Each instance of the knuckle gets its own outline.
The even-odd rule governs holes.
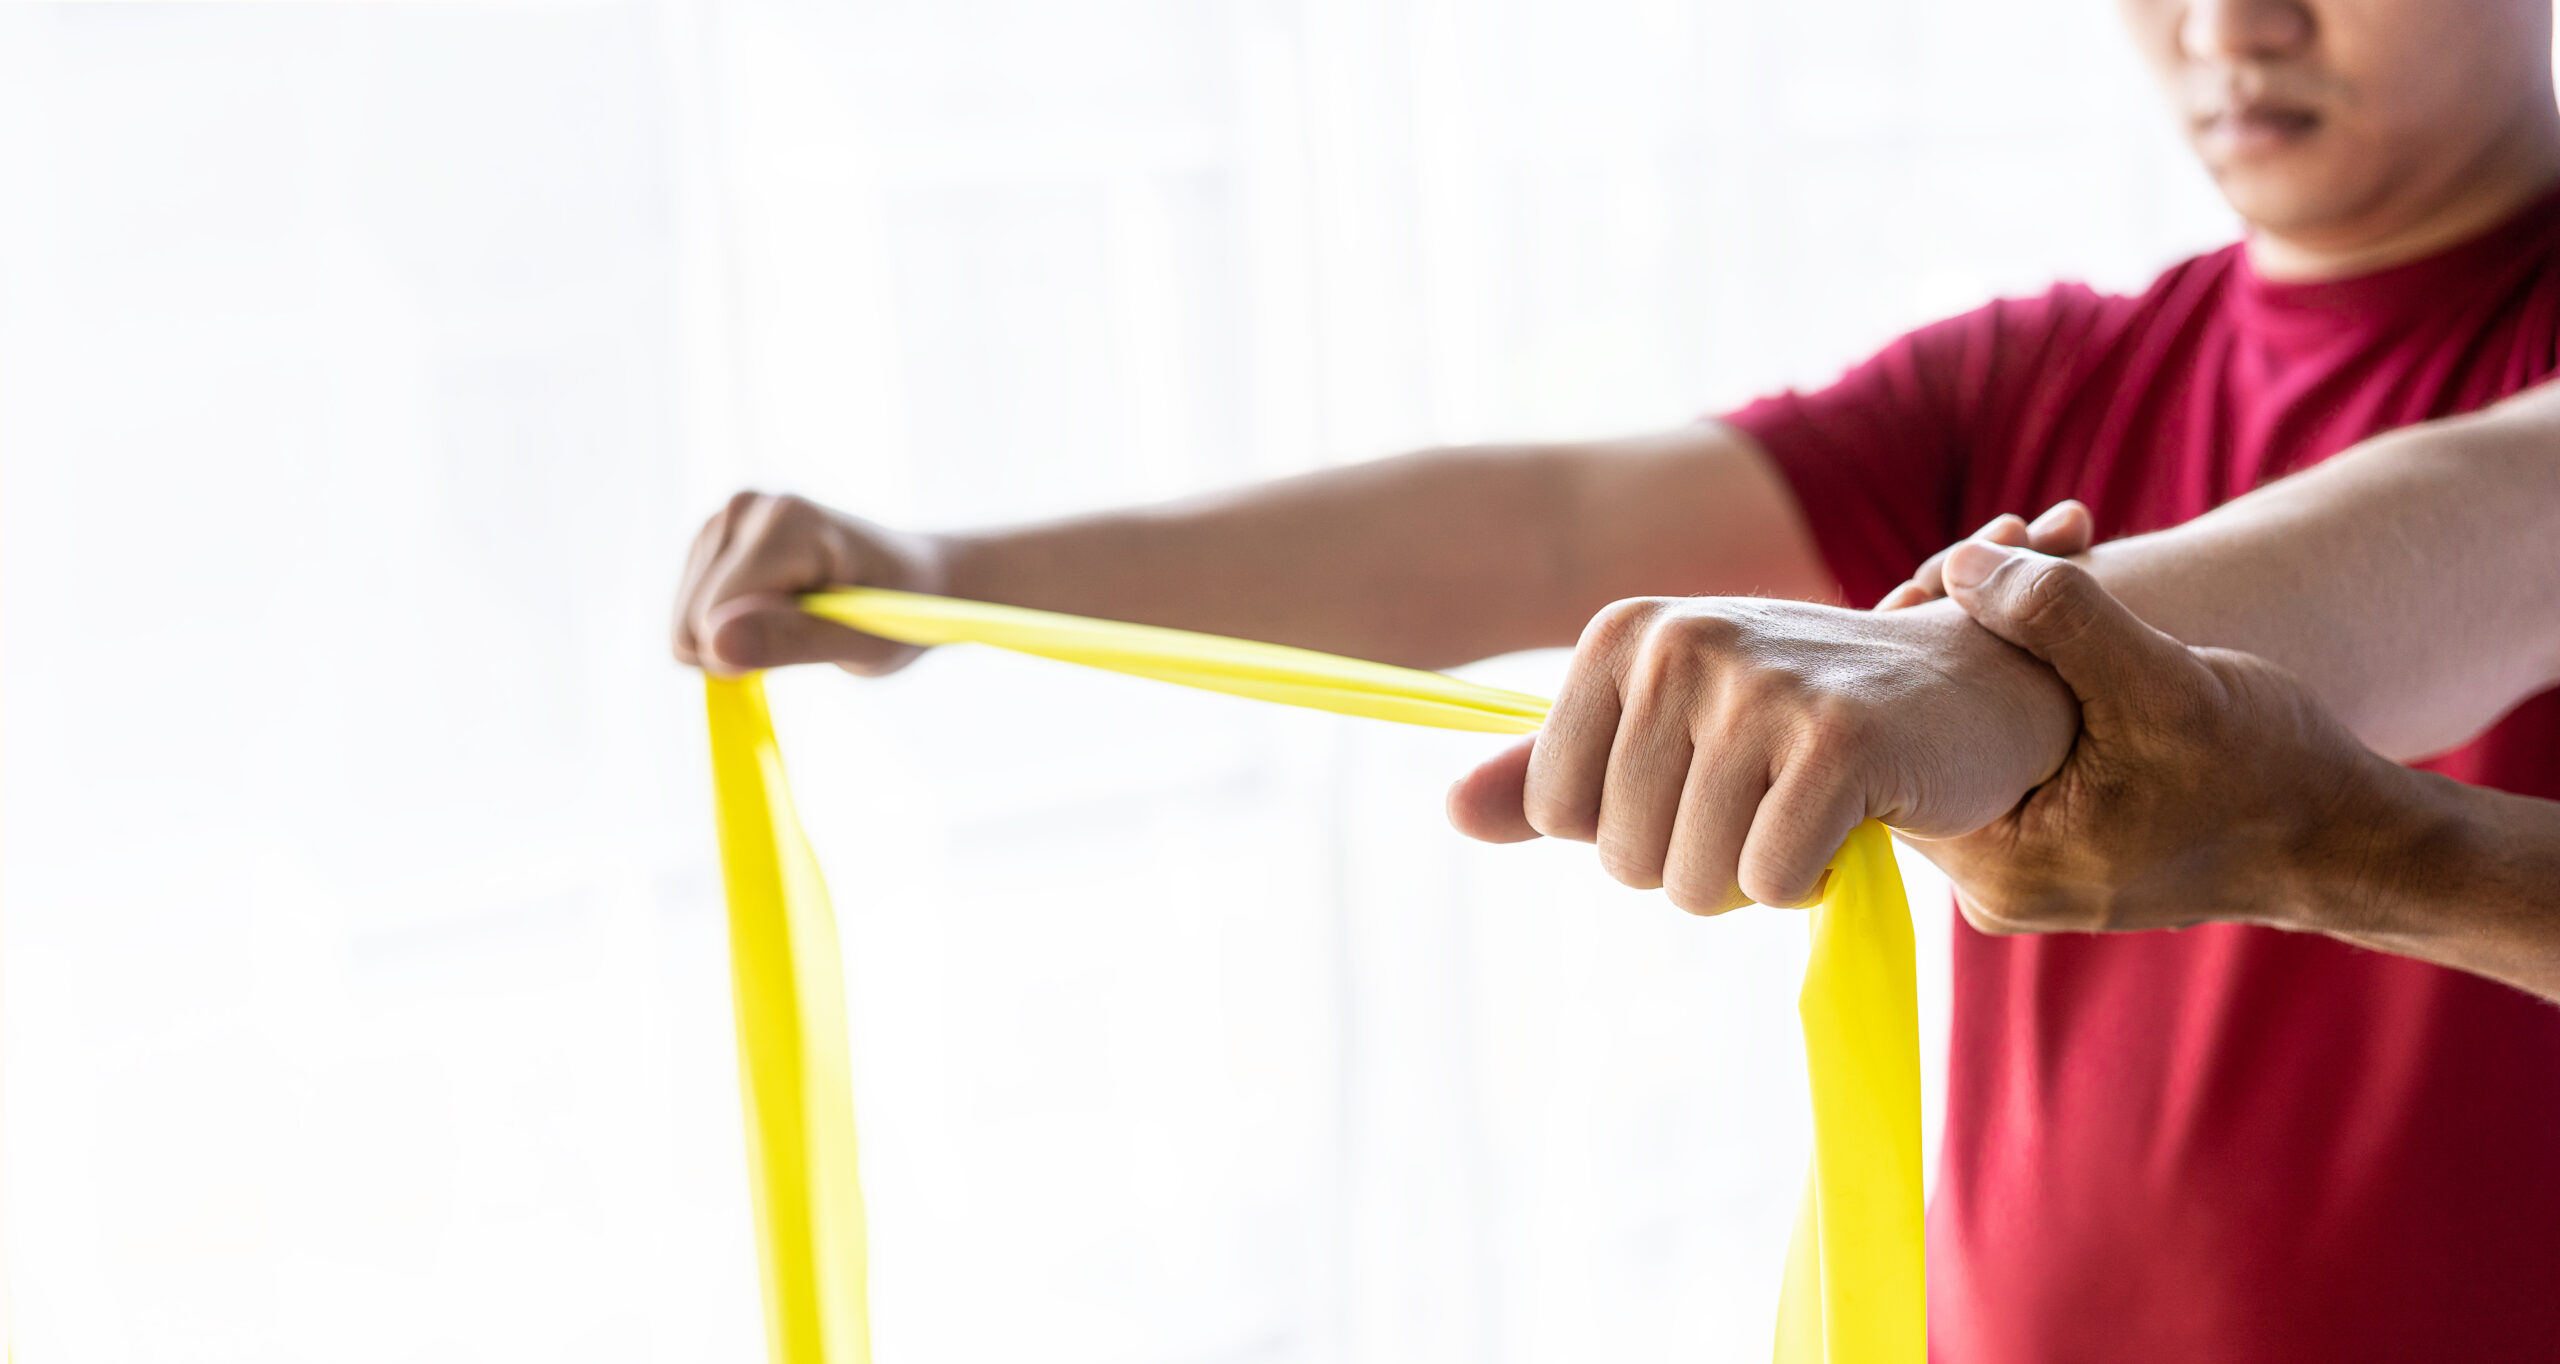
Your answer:
[[[1754,667],[1739,670],[1721,682],[1718,705],[1702,710],[1695,741],[1703,746],[1711,743],[1721,748],[1740,742],[1766,749],[1784,733],[1804,699],[1803,680],[1782,669]]]
[[[1753,903],[1769,907],[1787,908],[1795,903],[1798,897],[1790,893],[1791,887],[1782,880],[1765,876],[1755,871],[1746,871],[1741,882],[1740,891]]]
[[[1586,649],[1607,649],[1625,646],[1645,633],[1646,626],[1659,611],[1662,599],[1637,597],[1621,599],[1607,604],[1594,613],[1584,630],[1580,643]]]
[[[2028,931],[2027,926],[2016,917],[2006,899],[1996,894],[1986,895],[1979,892],[1958,891],[1957,906],[1968,924],[1981,933],[1992,936],[2011,936]]]
[[[2114,916],[2106,903],[2092,902],[2056,886],[2005,878],[1960,894],[1957,900],[1969,923],[1981,931],[2002,936],[2057,931],[2107,931]]]
[[[1677,650],[1685,658],[1691,660],[1732,652],[1742,640],[1745,628],[1743,622],[1724,610],[1701,608],[1683,612],[1666,620],[1660,633],[1666,646]]]
[[[1774,712],[1764,741],[1772,784],[1783,789],[1792,810],[1826,809],[1847,790],[1856,789],[1871,766],[1869,759],[1875,748],[1876,723],[1863,707],[1839,697],[1820,696],[1794,703],[1789,711]],[[1860,804],[1869,803],[1861,791]]]
[[[1566,799],[1552,792],[1539,790],[1534,787],[1524,794],[1523,812],[1532,828],[1544,837],[1579,842],[1595,842],[1597,838],[1597,818],[1578,802]]]
[[[1821,642],[1800,636],[1790,638],[1785,632],[1761,636],[1738,622],[1725,648],[1727,673],[1736,685],[1755,689],[1775,697],[1801,695],[1818,674],[1825,648]]]
[[[1631,707],[1660,704],[1684,694],[1701,680],[1725,669],[1741,627],[1726,615],[1714,611],[1688,610],[1674,613],[1652,612],[1622,645],[1628,656],[1621,685]]]
[[[2087,617],[2085,570],[2063,560],[2037,564],[2016,591],[2015,614],[2022,623],[2060,632],[2077,628]]]
[[[763,505],[758,528],[758,539],[768,546],[794,544],[805,541],[818,518],[818,507],[804,498],[789,493],[771,496]]]
[[[1674,878],[1663,886],[1666,898],[1676,907],[1692,916],[1711,917],[1723,914],[1749,901],[1736,888],[1729,886],[1715,887],[1695,878]]]
[[[1620,884],[1639,890],[1649,890],[1663,887],[1662,860],[1659,856],[1649,856],[1642,850],[1616,839],[1602,838],[1597,847],[1597,858],[1603,871]]]
[[[1559,809],[1543,809],[1533,806],[1526,811],[1530,825],[1543,837],[1571,842],[1592,843],[1597,841],[1596,821]]]
[[[1720,658],[1733,651],[1743,629],[1740,623],[1723,611],[1693,605],[1676,610],[1666,609],[1657,599],[1646,599],[1650,609],[1639,619],[1630,619],[1624,645],[1632,651],[1630,673],[1664,679],[1693,676],[1715,666]]]
[[[1619,680],[1620,703],[1630,721],[1641,727],[1684,689],[1689,673],[1687,662],[1674,650],[1663,647],[1659,633],[1648,636],[1636,644]]]
[[[1778,907],[1793,907],[1809,902],[1821,876],[1821,864],[1804,865],[1807,860],[1800,853],[1776,856],[1759,855],[1749,859],[1741,869],[1739,890],[1754,903]]]
[[[1831,774],[1846,766],[1855,755],[1869,746],[1875,721],[1868,708],[1849,698],[1832,692],[1811,698],[1802,705],[1797,760],[1818,776]]]

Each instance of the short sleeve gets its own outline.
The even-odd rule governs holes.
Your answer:
[[[1788,480],[1845,600],[1863,608],[1909,576],[1922,560],[1973,528],[1958,524],[1966,486],[1983,473],[1982,463],[2007,457],[1988,418],[2005,407],[2000,390],[2028,381],[2045,361],[2065,318],[2096,298],[2083,287],[2068,286],[2034,298],[1999,301],[1903,335],[1823,389],[1809,392],[1791,390],[1765,397],[1721,418],[1758,442]]]

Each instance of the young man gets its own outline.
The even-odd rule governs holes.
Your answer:
[[[1609,872],[1699,912],[1809,898],[1824,860],[1858,818],[1877,817],[1923,839],[1962,839],[2002,820],[2070,757],[2082,717],[2057,675],[1943,601],[1877,614],[1775,597],[1870,603],[1991,512],[2081,498],[2109,537],[2167,528],[2384,431],[2489,406],[2560,366],[2560,150],[2547,0],[2126,0],[2128,22],[2224,192],[2252,226],[2246,244],[2180,265],[2135,299],[2070,288],[1990,307],[1907,336],[1824,392],[1780,396],[1703,426],[1618,443],[1432,451],[1179,505],[964,536],[900,535],[793,499],[743,495],[704,529],[679,604],[678,657],[722,670],[824,660],[877,673],[905,652],[791,611],[791,591],[859,581],[1233,633],[1433,667],[1518,648],[1581,641],[1551,724],[1459,782],[1451,816],[1476,837],[1566,836],[1594,841]],[[1948,1361],[2560,1358],[2560,1015],[2489,980],[2236,921],[2175,933],[1999,938],[1959,929],[1947,1154],[1931,1218],[1933,1348]],[[2181,640],[2253,650],[2289,667],[2366,745],[2481,785],[2560,796],[2560,698],[2518,699],[2560,678],[2560,664],[2449,612],[2343,610],[2323,587],[2378,564],[2262,516],[2099,562],[2097,571],[2143,618]],[[2403,558],[2468,583],[2524,582],[2516,555],[2550,557],[2495,501]],[[2560,413],[2529,404],[2443,438],[2560,448]]]

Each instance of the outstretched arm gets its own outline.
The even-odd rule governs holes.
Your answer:
[[[1189,500],[1019,527],[940,535],[902,534],[797,498],[742,493],[702,529],[678,599],[674,646],[680,660],[726,671],[830,660],[867,673],[894,668],[913,653],[797,612],[791,594],[832,585],[887,586],[1268,640],[1415,666],[1439,667],[1513,650],[1571,643],[1595,610],[1644,591],[1822,597],[1832,589],[1792,495],[1769,459],[1744,435],[1708,422],[1654,435],[1593,443],[1453,448],[1352,465]]]

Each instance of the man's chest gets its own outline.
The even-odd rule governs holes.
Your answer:
[[[2007,510],[2029,515],[2067,497],[2091,507],[2102,539],[2144,533],[2183,523],[2246,493],[2392,430],[2479,409],[2550,378],[2550,338],[2522,337],[2514,320],[2473,315],[2497,310],[2476,306],[2405,329],[2358,331],[2327,348],[2273,347],[2222,317],[2193,320],[2169,336],[2124,333],[2088,353],[2054,360],[2038,390],[2007,405],[2002,420],[1980,433],[1957,520],[1965,530]]]

